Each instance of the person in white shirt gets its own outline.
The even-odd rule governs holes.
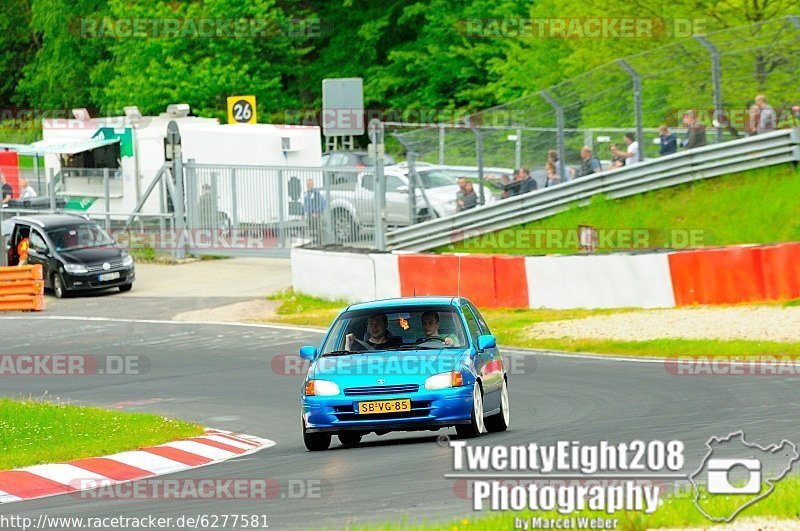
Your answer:
[[[31,187],[26,179],[20,177],[19,181],[20,195],[20,200],[35,198],[38,195],[35,190]]]
[[[625,141],[627,145],[626,151],[622,151],[617,148],[616,145],[612,145],[611,150],[614,155],[625,159],[625,166],[629,166],[639,162],[639,145],[634,136],[633,133],[625,133]]]

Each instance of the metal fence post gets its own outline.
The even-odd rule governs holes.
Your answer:
[[[50,167],[49,172],[49,184],[48,188],[50,199],[50,208],[51,212],[55,212],[56,208],[56,189],[54,169]]]
[[[285,198],[283,180],[283,170],[277,170],[278,206],[278,233],[279,247],[284,248],[286,247],[285,206]],[[311,223],[309,221],[309,232],[316,234],[314,231],[319,230],[318,227],[311,227]],[[310,221],[310,213],[307,214]]]
[[[374,147],[375,152],[374,197],[373,201],[374,225],[374,244],[377,250],[384,251],[386,246],[385,241],[384,211],[385,199],[384,155],[385,153],[383,123],[377,119],[372,119],[369,124],[370,128],[369,135]]]
[[[522,145],[522,129],[516,129],[515,150],[515,164],[514,168],[519,169],[522,165],[521,161]]]
[[[585,131],[584,134],[584,142],[583,140],[584,145],[594,150],[593,141],[594,143],[594,138],[593,131]]]
[[[720,55],[716,47],[707,39],[699,34],[692,37],[698,42],[709,52],[712,62],[712,84],[714,109],[713,116],[717,123],[716,129],[717,131],[716,136],[717,142],[722,142],[723,130],[722,122],[719,115],[723,110],[723,103],[721,85],[721,72]]]
[[[408,175],[407,173],[408,180],[409,210],[409,214],[410,224],[412,225],[416,223],[416,189],[415,191],[416,183],[416,169],[415,165],[416,161],[416,153],[413,151],[407,151]]]
[[[565,120],[563,107],[545,90],[541,90],[539,93],[553,109],[556,115],[557,152],[560,163],[559,168],[560,178],[562,182],[566,181],[566,177],[565,142],[564,138]]]
[[[231,193],[231,199],[232,203],[231,208],[231,223],[232,225],[231,230],[238,230],[239,223],[238,206],[238,200],[237,181],[236,168],[232,168],[230,173]]]
[[[186,229],[184,215],[184,204],[183,167],[181,158],[179,157],[174,160],[173,167],[173,173],[175,181],[175,196],[173,199],[173,210],[175,218],[175,229],[178,235],[179,244],[175,250],[175,257],[182,260],[185,256],[185,246],[186,238],[184,233]]]
[[[220,214],[218,200],[219,202],[218,183],[218,172],[211,172],[210,174],[211,196],[213,200],[213,205],[211,222],[212,246],[215,250],[218,246],[219,224]]]
[[[105,221],[105,227],[107,231],[110,231],[111,226],[110,207],[110,201],[109,178],[109,168],[103,168],[103,184],[105,204],[104,203]]]
[[[628,73],[632,81],[633,87],[633,99],[635,120],[636,132],[636,138],[639,148],[637,154],[638,161],[644,160],[644,130],[642,104],[642,78],[629,63],[622,59],[616,59],[617,64]]]
[[[445,124],[441,123],[439,126],[439,152],[438,156],[440,165],[445,165],[445,134],[446,133]]]
[[[484,158],[483,135],[481,130],[477,126],[472,130],[476,136],[476,148],[478,176],[479,196],[479,205],[485,205],[484,180]]]

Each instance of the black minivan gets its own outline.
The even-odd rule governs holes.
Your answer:
[[[28,238],[28,265],[42,264],[45,287],[52,288],[56,298],[64,298],[69,292],[87,290],[99,290],[116,287],[121,291],[130,291],[135,277],[134,261],[127,251],[121,248],[106,231],[95,222],[86,217],[66,214],[49,214],[11,218],[12,226],[6,245],[8,265],[19,265],[18,245],[24,238]]]

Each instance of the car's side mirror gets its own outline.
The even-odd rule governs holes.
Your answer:
[[[496,340],[495,336],[490,334],[480,335],[478,338],[478,350],[481,351],[487,349],[496,347]]]
[[[300,348],[299,354],[301,358],[311,361],[316,357],[317,353],[317,348],[314,346],[304,346]]]
[[[396,192],[401,193],[408,193],[409,191],[409,187],[406,185],[401,185],[396,188]]]

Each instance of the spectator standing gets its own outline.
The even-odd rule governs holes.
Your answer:
[[[511,178],[507,175],[503,174],[500,178],[500,185],[503,191],[500,198],[505,199],[511,196],[510,190]]]
[[[659,139],[660,141],[659,154],[663,156],[673,154],[677,152],[677,138],[675,134],[671,133],[667,125],[661,125],[659,128]]]
[[[706,131],[705,125],[698,121],[694,111],[687,111],[683,116],[683,123],[687,128],[686,137],[683,142],[683,147],[686,149],[690,149],[706,145],[707,144]]]
[[[312,241],[316,244],[321,244],[323,239],[322,237],[324,230],[324,220],[323,215],[327,206],[324,198],[318,189],[314,187],[314,183],[312,179],[307,179],[306,186],[306,192],[303,199],[304,211],[309,229],[311,233]]]
[[[457,210],[460,211],[468,210],[476,207],[478,203],[478,197],[471,182],[466,182],[464,187],[464,191],[462,196],[457,205]]]
[[[524,194],[533,191],[537,189],[537,185],[535,181],[531,176],[527,168],[524,167],[519,170],[520,177],[519,194]]]
[[[3,206],[7,206],[9,202],[13,199],[13,188],[7,182],[4,175],[0,171],[0,190],[1,188],[0,197],[1,197],[0,202]]]
[[[556,169],[556,165],[549,161],[545,163],[545,170],[547,178],[546,182],[545,187],[549,187],[553,186],[562,182],[561,178]]]
[[[623,159],[625,166],[630,166],[639,163],[639,145],[634,136],[633,133],[625,133],[624,140],[627,146],[625,151],[619,150],[615,144],[611,145],[611,150],[614,155]]]
[[[775,110],[766,101],[766,97],[760,94],[756,96],[755,103],[759,110],[759,116],[756,133],[759,134],[776,129],[777,123],[777,116]]]
[[[20,199],[22,200],[35,198],[38,194],[36,192],[29,184],[27,179],[22,178],[19,180],[20,194]]]
[[[581,159],[581,164],[579,169],[578,176],[582,177],[596,173],[601,171],[601,165],[599,159],[593,155],[593,151],[591,147],[587,146],[583,146],[580,153]]]
[[[547,152],[547,161],[553,164],[558,175],[561,176],[561,163],[559,159],[557,151],[552,149]],[[567,167],[564,175],[565,180],[568,181],[576,175],[574,169]]]

